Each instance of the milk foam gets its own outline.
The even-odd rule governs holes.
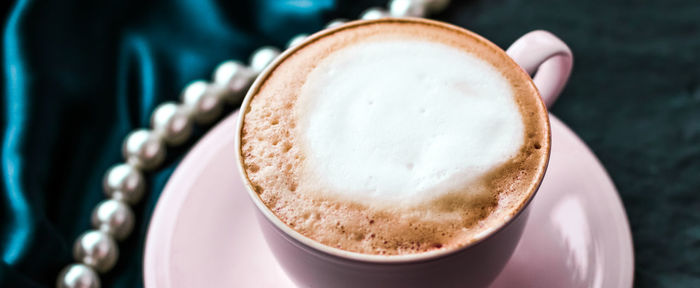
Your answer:
[[[331,54],[321,61],[308,76],[300,92],[296,112],[305,149],[306,161],[305,170],[331,189],[321,189],[325,196],[338,196],[369,205],[387,204],[395,206],[401,203],[413,204],[460,190],[459,193],[498,193],[475,185],[468,185],[517,154],[524,141],[524,125],[511,85],[495,67],[474,55],[446,44],[415,39],[385,39],[355,43]],[[465,187],[471,187],[471,191],[463,191]]]

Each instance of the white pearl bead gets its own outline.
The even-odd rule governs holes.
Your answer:
[[[251,69],[257,73],[260,73],[280,55],[280,50],[274,47],[269,46],[265,46],[256,50],[252,55],[250,59],[250,65]]]
[[[426,15],[426,3],[421,0],[392,0],[389,5],[390,15],[397,17],[422,17]]]
[[[221,94],[222,98],[227,102],[232,104],[242,99],[248,89],[255,79],[256,73],[238,61],[226,61],[222,63],[216,68],[213,76],[214,82],[218,85],[225,86],[228,90],[224,93]]]
[[[146,129],[139,129],[129,134],[123,144],[123,154],[128,163],[137,167],[138,168],[146,170],[154,169],[164,161],[166,152],[164,143],[157,135]]]
[[[75,260],[91,267],[97,271],[103,273],[109,271],[116,263],[118,256],[118,248],[115,242],[109,234],[101,231],[91,230],[79,236],[74,246],[73,255]]]
[[[210,85],[204,81],[200,80],[191,83],[186,87],[181,96],[183,104],[184,104],[189,114],[196,122],[204,124],[210,123],[218,117],[222,110],[222,102],[217,93],[216,86]]]
[[[56,284],[56,288],[100,288],[101,284],[98,276],[96,272],[91,268],[83,264],[79,264],[75,263],[77,264],[72,264],[64,268],[59,274]]]
[[[287,47],[290,48],[291,48],[300,44],[309,37],[308,36],[307,34],[300,34],[290,39],[291,40],[287,43]]]
[[[387,11],[381,8],[374,7],[366,10],[361,14],[360,19],[365,20],[372,20],[384,18],[389,17],[390,15]]]
[[[112,198],[119,199],[128,203],[133,204],[137,203],[141,198],[145,189],[145,180],[141,172],[134,167],[128,164],[123,163],[111,167],[105,175],[103,179],[103,187],[107,196]]]
[[[172,145],[179,145],[186,141],[192,133],[193,128],[193,124],[186,110],[182,107],[174,102],[165,102],[157,107],[154,111],[151,118],[151,126],[154,132],[159,134],[165,142]]]
[[[239,100],[242,98],[236,97],[233,99],[226,99],[232,96],[228,95],[233,91],[226,86],[213,83],[207,89],[206,93],[208,97],[214,97],[218,99],[218,103],[220,110],[210,117],[215,117],[210,119],[209,118],[201,120],[200,119],[200,123],[207,124],[211,122],[220,116],[224,103],[224,101],[230,101]],[[247,90],[243,90],[242,92],[247,92]]]
[[[121,201],[113,199],[107,199],[98,204],[92,215],[92,223],[95,228],[107,233],[112,236],[117,240],[124,240],[131,232],[134,225],[134,215],[128,205]]]
[[[342,25],[346,23],[348,21],[345,19],[337,19],[330,21],[326,26],[327,29],[329,29],[337,27]]]
[[[432,14],[436,14],[443,11],[449,4],[451,0],[422,0],[420,1],[424,2],[428,13]]]
[[[212,76],[214,83],[223,85],[227,85],[232,77],[237,74],[239,70],[246,68],[241,62],[233,60],[229,60],[221,63],[216,67]]]

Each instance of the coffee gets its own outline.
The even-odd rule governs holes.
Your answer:
[[[545,169],[549,152],[549,129],[546,111],[531,80],[502,50],[480,37],[460,28],[426,21],[388,19],[367,23],[353,23],[316,37],[299,46],[260,79],[259,90],[251,91],[248,108],[244,111],[241,135],[241,157],[248,180],[263,202],[278,218],[303,235],[328,246],[366,254],[402,255],[464,246],[498,228],[522,208],[536,189]]]

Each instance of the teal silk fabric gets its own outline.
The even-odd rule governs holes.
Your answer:
[[[158,103],[177,99],[184,85],[196,79],[209,79],[217,63],[231,59],[246,61],[253,50],[263,45],[282,47],[294,34],[315,32],[333,18],[355,19],[366,7],[387,5],[385,0],[224,0],[101,1],[81,0],[47,1],[16,0],[0,4],[3,13],[1,130],[0,241],[0,287],[52,287],[59,270],[72,261],[72,245],[78,235],[90,228],[90,214],[97,203],[105,198],[101,182],[106,169],[121,161],[121,142],[130,130],[148,126],[150,113]],[[630,220],[635,243],[636,261],[635,285],[641,287],[700,287],[700,92],[700,6],[697,0],[649,1],[553,1],[549,0],[453,1],[448,10],[435,18],[473,30],[505,48],[522,34],[535,29],[550,30],[570,45],[575,55],[574,75],[553,111],[587,142],[605,165],[619,189]],[[161,191],[180,159],[208,127],[199,127],[195,137],[182,148],[170,149],[163,169],[147,175],[148,187],[144,200],[133,208],[138,221],[132,235],[119,245],[120,255],[116,268],[101,277],[103,287],[142,287],[143,250],[149,219]]]
[[[36,1],[15,1],[6,9],[3,29],[2,186],[1,202],[2,220],[0,239],[2,266],[0,277],[2,287],[52,286],[60,269],[72,261],[72,244],[78,235],[90,228],[90,214],[95,205],[104,198],[101,182],[105,171],[112,165],[121,162],[121,141],[130,130],[149,125],[150,114],[158,103],[178,99],[181,89],[192,80],[209,79],[217,63],[231,59],[246,61],[252,51],[262,45],[283,46],[288,39],[299,33],[310,33],[320,29],[341,5],[332,0],[316,1],[212,1],[190,0],[168,1]],[[150,216],[161,190],[186,148],[168,150],[169,156],[164,169],[148,175],[148,191],[141,204],[134,207],[138,222],[131,237],[120,245],[120,260],[114,270],[102,277],[104,286],[136,287],[142,284],[142,250]],[[196,134],[201,135],[206,126]]]

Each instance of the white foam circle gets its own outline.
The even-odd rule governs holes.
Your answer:
[[[366,204],[397,203],[415,203],[449,193],[457,187],[475,187],[469,184],[517,154],[524,141],[524,125],[512,88],[508,80],[491,64],[463,50],[441,43],[412,39],[386,39],[359,42],[332,53],[320,62],[309,75],[301,90],[296,112],[306,157],[305,171],[330,189],[319,189],[328,196],[340,196]],[[472,189],[471,193],[480,193],[488,189]]]

